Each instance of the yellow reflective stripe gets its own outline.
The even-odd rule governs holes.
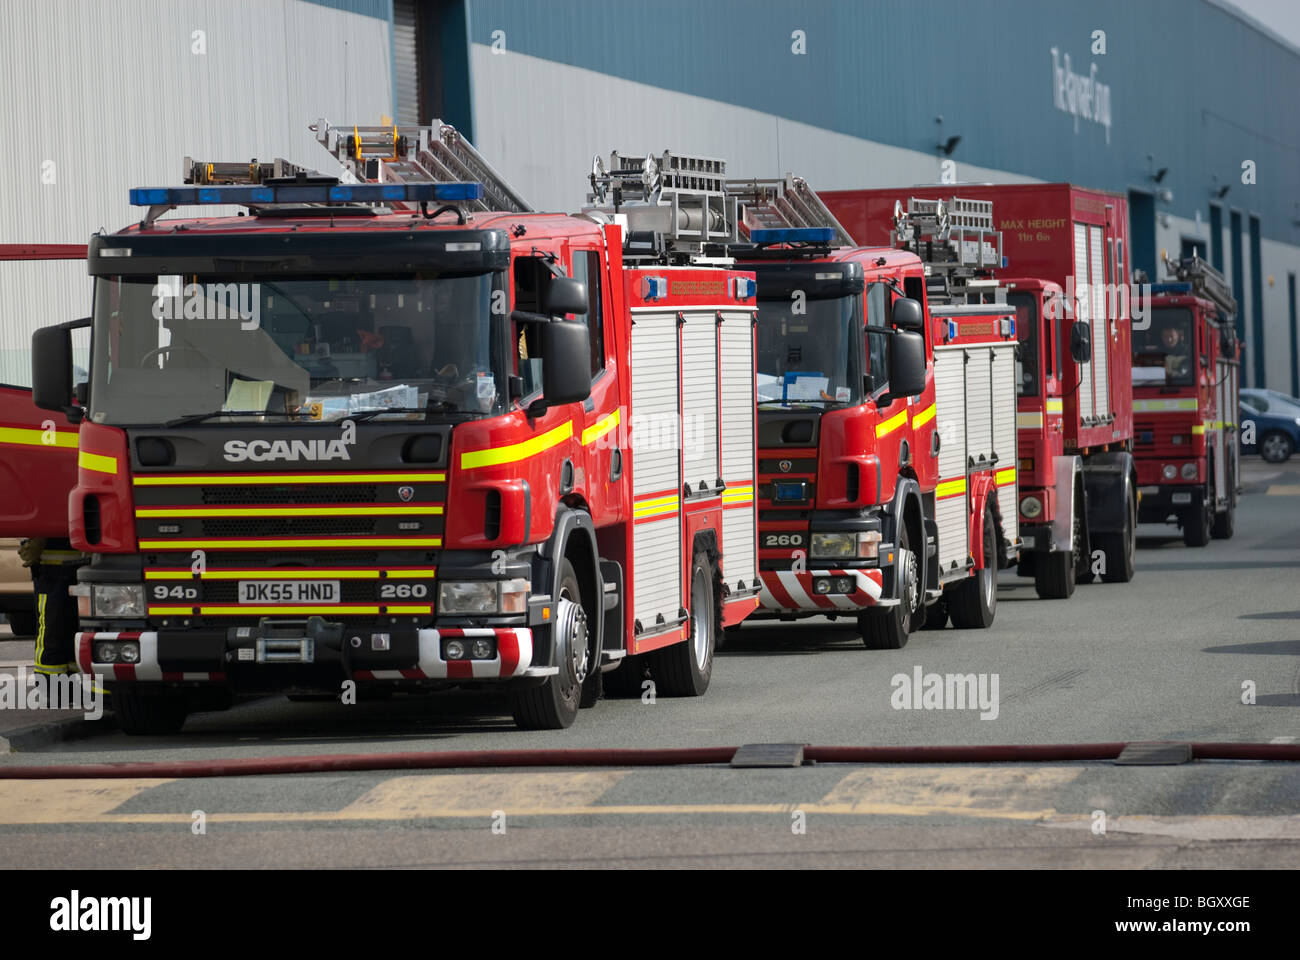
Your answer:
[[[441,537],[425,538],[361,538],[286,539],[218,539],[178,540],[141,540],[138,545],[143,549],[185,551],[198,548],[215,549],[264,549],[309,548],[383,547],[404,548],[439,547],[442,543]]]
[[[747,502],[752,500],[754,495],[754,490],[753,485],[726,487],[723,492],[723,503],[740,502]]]
[[[441,515],[445,509],[440,506],[365,506],[361,507],[211,507],[189,508],[138,508],[134,514],[138,518],[273,517],[370,516],[405,515]]]
[[[966,490],[966,478],[960,478],[958,479],[942,482],[937,485],[936,492],[936,497],[941,498],[964,493]]]
[[[996,485],[1002,485],[1014,482],[1016,478],[1016,468],[1008,468],[996,472],[995,477],[995,481]]]
[[[926,409],[912,418],[912,424],[913,428],[918,428],[933,419],[936,414],[936,405],[932,404]]]
[[[118,473],[117,459],[113,457],[94,454],[84,451],[78,451],[78,467],[98,472],[114,475]]]
[[[1043,414],[1040,412],[1028,412],[1024,413],[1017,413],[1016,418],[1017,429],[1035,429],[1043,427]]]
[[[1193,425],[1191,429],[1193,435],[1203,435],[1206,428],[1204,424],[1199,424],[1197,425]]]
[[[356,482],[375,483],[440,483],[446,480],[446,473],[436,472],[432,473],[323,473],[301,474],[228,474],[204,475],[142,475],[131,478],[134,486],[187,486],[283,484],[350,483]]]
[[[620,411],[616,410],[614,412],[601,419],[595,424],[584,429],[581,436],[581,444],[585,446],[600,438],[614,428],[620,423]]]
[[[907,421],[907,411],[904,410],[894,416],[876,426],[876,436],[879,438],[885,436],[901,426]]]
[[[297,568],[261,568],[251,569],[206,571],[197,578],[203,580],[233,580],[254,579],[277,580],[320,579],[380,579],[385,572],[388,579],[436,578],[436,568],[381,571],[377,569],[367,570],[344,570],[324,568],[311,569]],[[145,580],[181,581],[195,579],[194,574],[188,569],[172,570],[145,570]]]
[[[542,434],[516,444],[462,453],[461,460],[461,469],[470,469],[516,462],[536,455],[572,437],[573,433],[573,422],[569,421]]]
[[[1050,398],[1046,400],[1046,412],[1050,414],[1058,414],[1063,412],[1063,399],[1052,399]]]
[[[0,427],[0,443],[37,446],[52,446],[58,448],[75,449],[78,445],[78,433],[74,431],[54,431],[54,443],[46,443],[45,438],[48,432],[44,430],[23,428]]]
[[[1187,398],[1183,399],[1161,399],[1135,400],[1133,404],[1133,412],[1196,411],[1198,401],[1194,398]]]
[[[380,605],[331,605],[324,604],[315,606],[277,605],[222,607],[198,606],[199,616],[237,616],[291,614],[318,614],[322,613],[360,615],[376,615],[381,613]],[[195,606],[148,606],[148,615],[170,615],[189,616],[194,614]],[[432,614],[432,606],[395,605],[383,608],[384,614]]]
[[[677,495],[671,495],[638,502],[634,504],[634,517],[639,518],[653,514],[673,512],[678,509],[681,498]]]

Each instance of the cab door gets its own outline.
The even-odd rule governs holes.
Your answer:
[[[575,485],[584,491],[594,522],[598,527],[618,519],[623,509],[620,479],[625,466],[618,441],[622,425],[617,367],[613,352],[614,338],[612,334],[613,300],[607,261],[600,250],[594,247],[571,247],[570,277],[587,285],[589,310],[584,318],[588,326],[591,349],[590,366],[592,381],[592,395],[584,402],[581,432],[581,464],[575,464],[578,474]]]

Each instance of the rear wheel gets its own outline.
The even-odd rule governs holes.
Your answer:
[[[1183,517],[1183,534],[1185,545],[1191,547],[1203,547],[1209,543],[1212,533],[1213,511],[1212,500],[1207,503],[1203,493],[1200,499],[1187,510]]]
[[[1135,571],[1136,527],[1137,506],[1135,493],[1130,487],[1127,499],[1127,507],[1121,531],[1117,533],[1098,534],[1098,547],[1104,552],[1105,566],[1102,578],[1104,582],[1128,582],[1132,580]]]
[[[128,735],[165,735],[180,732],[188,715],[188,704],[184,694],[172,691],[144,692],[129,685],[119,685],[113,689],[113,709],[119,728]]]
[[[590,670],[599,668],[592,664],[591,649],[591,633],[577,575],[567,556],[560,561],[557,609],[552,627],[555,649],[554,659],[559,672],[547,678],[543,684],[516,692],[512,698],[512,710],[516,725],[522,729],[562,729],[571,726],[576,717],[582,696],[582,688]]]
[[[985,629],[993,622],[996,610],[997,566],[997,531],[992,510],[986,507],[984,514],[982,537],[983,567],[951,590],[948,606],[954,627],[968,629]]]
[[[899,603],[894,607],[869,607],[858,615],[858,624],[864,645],[869,649],[900,649],[905,646],[911,633],[915,628],[921,601],[921,592],[918,562],[915,552],[911,549],[910,536],[906,523],[899,526],[899,555],[896,569],[899,580]]]
[[[637,656],[627,655],[621,661],[618,667],[602,676],[603,693],[606,698],[628,698],[640,696],[643,692],[643,683],[648,678],[646,659],[644,655]]]
[[[946,599],[941,598],[925,608],[925,619],[922,625],[922,630],[939,630],[946,627],[949,619],[948,603]]]
[[[710,682],[719,621],[712,569],[704,552],[696,551],[692,564],[691,587],[691,611],[688,637],[686,643],[677,643],[652,653],[650,667],[658,691],[670,696],[699,696],[706,692]]]
[[[1225,474],[1228,489],[1227,504],[1223,512],[1215,514],[1212,527],[1212,538],[1217,539],[1230,539],[1235,533],[1235,514],[1236,492],[1235,484],[1236,470],[1235,454],[1230,450],[1227,459]]]

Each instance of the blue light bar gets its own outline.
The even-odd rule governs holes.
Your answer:
[[[311,203],[460,202],[480,199],[483,195],[482,184],[474,182],[457,182],[439,183],[425,181],[399,184],[304,184],[196,186],[160,188],[131,188],[130,204],[134,206],[179,205],[250,205],[277,203]]]
[[[1192,286],[1190,282],[1164,282],[1151,284],[1151,295],[1176,295],[1183,294],[1190,295],[1192,292]]]
[[[750,231],[750,239],[754,244],[777,243],[812,243],[828,245],[833,241],[834,233],[833,229],[828,227],[820,228],[772,228],[754,229]]]

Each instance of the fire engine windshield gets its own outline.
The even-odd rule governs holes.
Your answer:
[[[860,295],[818,300],[791,298],[761,301],[758,320],[758,401],[760,405],[787,404],[810,404],[826,406],[859,402],[862,388],[862,313]]]
[[[1146,330],[1133,330],[1133,385],[1191,386],[1195,381],[1195,341],[1191,311],[1184,307],[1165,307],[1153,309],[1151,323]]]
[[[332,277],[123,276],[101,278],[96,282],[90,415],[94,423],[157,424],[192,418],[233,416],[309,422],[357,416],[380,419],[417,419],[440,413],[487,415],[504,409],[503,334],[491,321],[490,300],[495,274]]]

